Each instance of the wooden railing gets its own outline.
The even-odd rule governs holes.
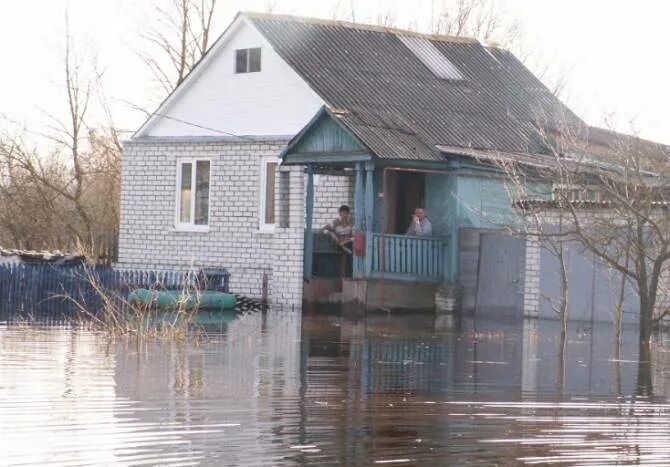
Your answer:
[[[376,278],[382,275],[390,279],[421,280],[440,280],[446,278],[447,266],[448,239],[444,237],[417,237],[401,235],[395,235],[372,233],[371,250],[367,253],[372,255],[370,268],[372,277]]]

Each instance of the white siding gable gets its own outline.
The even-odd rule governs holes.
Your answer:
[[[241,135],[292,136],[305,126],[323,104],[322,100],[305,82],[273,49],[267,40],[244,17],[240,17],[210,53],[214,54],[205,60],[182,85],[163,105],[152,118],[134,137],[210,136]],[[235,50],[254,47],[262,47],[261,72],[235,74]],[[160,115],[166,115],[173,118],[165,118]]]

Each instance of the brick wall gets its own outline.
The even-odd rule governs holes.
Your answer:
[[[524,316],[529,317],[536,317],[539,315],[540,295],[540,242],[538,238],[534,236],[527,236],[526,240],[524,278],[524,303],[523,308]]]
[[[313,225],[313,228],[318,229],[330,223],[337,217],[340,205],[348,205],[351,209],[353,215],[353,199],[354,181],[353,176],[316,175],[315,191]]]
[[[298,304],[302,301],[305,201],[304,175],[301,167],[281,168],[283,174],[278,176],[275,191],[277,221],[275,232],[259,232],[259,200],[261,159],[270,156],[277,156],[284,147],[285,141],[248,141],[206,140],[174,141],[158,140],[132,140],[124,148],[119,259],[119,267],[146,269],[199,268],[205,266],[227,267],[231,274],[231,291],[252,296],[261,296],[263,274],[268,275],[271,298],[275,303]],[[176,178],[178,159],[191,157],[205,157],[211,160],[209,231],[205,232],[181,231],[175,228]],[[315,190],[323,220],[332,206],[341,204],[350,194],[340,195],[339,191],[347,186],[345,182],[324,178]]]
[[[297,305],[302,303],[303,289],[303,273],[305,214],[305,178],[301,167],[281,168],[288,175],[280,178],[276,188],[283,196],[281,202],[287,204],[281,210],[289,217],[278,224],[272,239],[271,260],[273,271],[273,278],[270,284],[270,298],[272,303],[279,304]]]

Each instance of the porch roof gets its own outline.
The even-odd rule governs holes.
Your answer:
[[[377,162],[391,161],[412,163],[423,162],[441,163],[446,161],[446,157],[438,147],[430,148],[414,135],[401,133],[380,133],[378,128],[374,138],[363,139],[347,124],[345,111],[323,106],[312,119],[288,144],[282,154],[283,163],[287,165],[345,166],[360,162],[372,161]],[[378,148],[383,144],[388,150],[380,153]]]

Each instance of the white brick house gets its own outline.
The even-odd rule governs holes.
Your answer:
[[[119,262],[121,268],[150,269],[225,267],[230,271],[233,292],[260,297],[265,281],[273,303],[296,305],[302,303],[304,278],[314,279],[311,229],[330,222],[342,203],[353,207],[357,237],[353,265],[352,295],[375,296],[385,307],[384,279],[403,283],[394,296],[412,303],[418,294],[451,308],[457,296],[473,306],[522,308],[527,315],[542,315],[542,247],[536,239],[506,243],[503,225],[517,215],[503,181],[487,158],[501,156],[546,157],[546,146],[538,133],[538,113],[545,124],[588,127],[509,52],[465,38],[439,37],[370,26],[301,18],[240,13],[190,74],[124,146]],[[409,209],[426,206],[434,228],[430,239],[406,236]],[[358,287],[366,281],[375,287]],[[502,268],[510,277],[500,278]],[[304,225],[311,214],[312,226]]]
[[[124,146],[119,253],[119,266],[140,269],[163,269],[211,266],[226,267],[231,274],[231,289],[237,293],[260,297],[264,274],[269,281],[270,295],[275,302],[296,305],[302,301],[304,225],[304,176],[300,168],[275,169],[279,156],[289,139],[302,128],[325,102],[274,52],[273,48],[245,14],[240,14],[181,86],[170,95],[153,115]],[[341,204],[351,203],[351,187],[348,178],[321,176],[316,185],[314,226],[320,226],[332,220]],[[246,70],[236,69],[237,53],[260,48],[260,71],[249,70],[249,51]],[[197,177],[206,178],[197,204],[198,188],[192,197],[183,176],[189,170],[197,187]],[[277,205],[265,208],[266,201],[275,199]]]

